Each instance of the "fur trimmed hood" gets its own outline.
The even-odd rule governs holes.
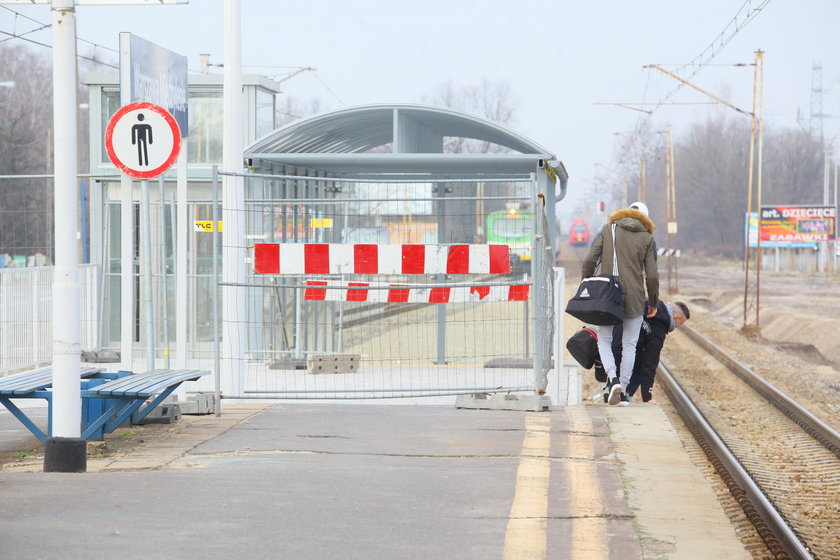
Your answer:
[[[640,211],[630,208],[625,209],[620,209],[611,214],[609,218],[609,223],[615,222],[618,226],[631,231],[642,231],[646,230],[652,234],[655,232],[655,226],[651,219]]]

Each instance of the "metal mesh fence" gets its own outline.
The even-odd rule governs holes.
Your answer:
[[[54,319],[52,311],[53,266],[10,268],[0,270],[0,377],[16,371],[52,363],[52,327]],[[99,289],[99,267],[88,265],[80,267],[79,275],[80,291],[80,341],[82,350],[98,350],[100,323]]]
[[[53,178],[45,175],[0,175],[0,268],[21,268],[46,265],[52,262],[54,243]],[[74,217],[75,213],[68,212]]]
[[[295,398],[370,398],[536,390],[545,388],[545,374],[551,366],[552,282],[553,253],[547,246],[547,224],[540,200],[533,199],[534,177],[479,179],[434,179],[402,176],[398,179],[345,180],[265,174],[247,177],[245,216],[248,258],[254,270],[243,287],[247,293],[245,396]],[[504,272],[461,263],[453,269],[439,270],[426,261],[424,269],[398,270],[389,258],[406,247],[425,248],[427,261],[448,258],[428,256],[447,253],[450,261],[457,250],[470,263],[481,262],[480,253],[491,246],[506,248]],[[257,247],[281,246],[275,273],[257,273],[263,262]],[[342,265],[340,260],[377,247],[376,261]],[[295,250],[302,260],[293,267]],[[325,257],[333,269],[323,269]],[[400,252],[403,265],[410,258]]]

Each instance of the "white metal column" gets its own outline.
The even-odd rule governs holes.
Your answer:
[[[78,271],[77,222],[75,218],[78,214],[76,118],[77,96],[75,9],[73,0],[53,0],[52,9],[54,56],[53,60],[54,162],[55,178],[54,187],[55,243],[53,291],[53,436],[77,438],[81,436],[80,356],[80,312]],[[69,214],[74,219],[58,219]]]
[[[245,252],[244,247],[244,178],[225,175],[223,181],[223,252],[223,282],[230,284],[223,288],[223,312],[222,391],[228,395],[241,395],[243,391],[244,371],[245,313],[246,305],[244,283]],[[243,100],[241,70],[241,10],[239,0],[225,0],[224,18],[225,24],[223,154],[224,171],[241,173],[244,168],[242,159],[244,147],[243,128]]]

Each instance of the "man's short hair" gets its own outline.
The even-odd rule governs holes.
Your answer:
[[[680,313],[684,316],[687,321],[690,317],[690,312],[688,307],[683,301],[678,301],[673,304],[675,308],[679,309]]]

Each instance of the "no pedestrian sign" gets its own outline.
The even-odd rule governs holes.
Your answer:
[[[110,160],[121,172],[133,178],[146,179],[159,176],[170,168],[178,156],[181,139],[179,127],[173,116],[163,108],[148,102],[136,102],[121,107],[110,120],[105,132],[105,146]]]

